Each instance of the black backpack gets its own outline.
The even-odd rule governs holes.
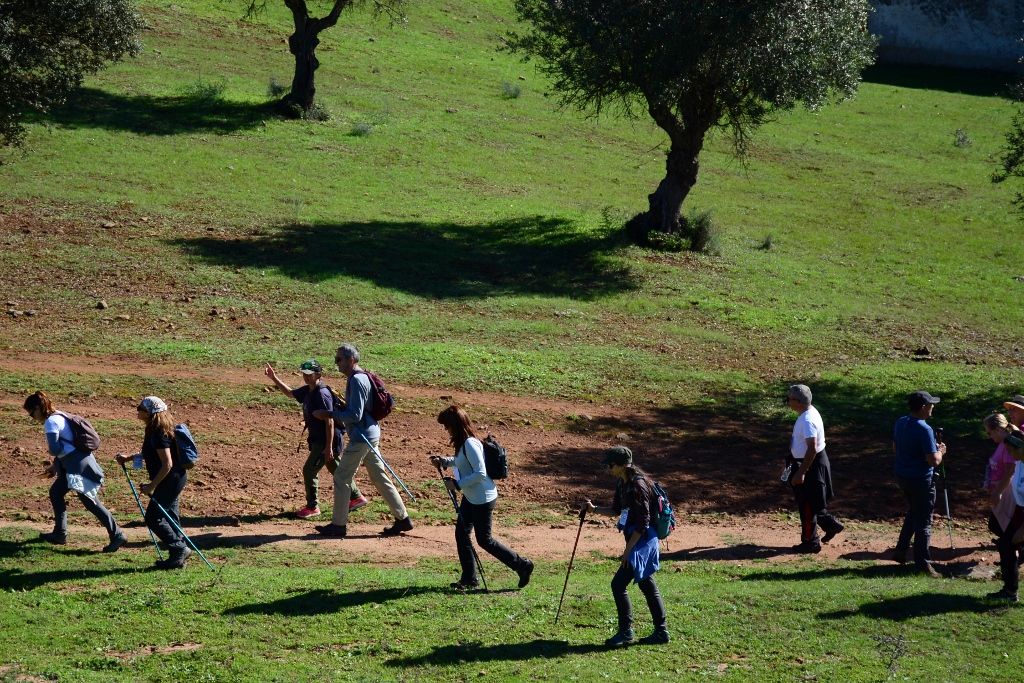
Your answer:
[[[97,433],[89,421],[80,416],[59,411],[55,412],[65,418],[72,435],[72,439],[69,443],[73,445],[76,450],[92,453],[96,451],[100,448],[100,439]],[[66,438],[61,440],[67,442]]]
[[[489,434],[487,439],[482,441],[484,456],[484,460],[487,476],[494,480],[498,480],[507,478],[509,470],[509,465],[506,450]]]

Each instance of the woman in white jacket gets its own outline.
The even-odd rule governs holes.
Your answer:
[[[497,487],[486,471],[483,446],[473,431],[471,420],[463,409],[453,405],[441,412],[436,419],[447,431],[455,451],[454,457],[431,456],[431,461],[435,467],[452,468],[454,477],[445,477],[445,485],[451,491],[463,494],[456,530],[456,541],[462,572],[460,580],[452,584],[452,588],[467,589],[478,587],[479,581],[473,555],[470,533],[474,528],[478,545],[519,575],[518,588],[528,585],[534,567],[533,563],[515,552],[492,537],[492,517],[498,498]]]

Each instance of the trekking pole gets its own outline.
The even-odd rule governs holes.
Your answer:
[[[943,487],[944,501],[945,499],[946,514],[951,550],[955,550],[953,539],[950,506],[948,496],[947,480],[944,465],[942,465],[941,468]]]
[[[187,543],[193,548],[210,568],[212,571],[216,572],[215,568],[207,559],[194,543],[183,531],[179,525],[160,503],[154,499],[152,499],[161,511],[174,527],[182,536]]]
[[[359,428],[354,425],[351,425],[351,429],[370,447],[378,458],[406,493],[412,502],[417,501],[413,495],[394,471],[391,467],[384,459],[379,451],[362,432]]]
[[[129,483],[132,492],[145,522],[145,513],[139,497],[132,480],[124,464],[122,462],[121,467]],[[153,542],[160,559],[163,560],[163,556],[158,544],[152,531],[147,525],[146,527]]]
[[[567,573],[556,614],[555,625],[557,625],[561,609],[566,591],[569,578],[573,565],[574,559],[585,518],[587,510],[586,504],[581,508],[580,517],[580,522],[576,538],[567,571]],[[589,498],[585,502],[590,503]]]
[[[436,464],[436,468],[442,483],[455,509],[458,518],[463,525],[464,529],[468,535],[469,531],[464,521],[454,492],[447,488],[441,468],[440,464]],[[477,569],[483,583],[485,592],[489,592],[483,570],[482,563],[476,550],[472,543],[472,539],[470,539],[470,549],[473,555]]]

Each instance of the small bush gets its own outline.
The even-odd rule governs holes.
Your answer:
[[[278,82],[275,76],[271,75],[267,90],[267,96],[273,99],[278,99],[284,96],[290,89],[288,85]]]
[[[329,111],[318,103],[314,103],[309,109],[304,111],[302,118],[309,121],[324,122],[330,120],[331,117]]]
[[[969,138],[966,130],[962,128],[958,128],[954,133],[954,146],[959,147],[970,147],[973,143],[971,139]]]
[[[759,250],[769,251],[773,249],[774,243],[774,238],[772,234],[768,233],[762,240],[761,244],[758,247]]]
[[[199,101],[215,101],[222,98],[226,90],[226,84],[222,82],[216,83],[209,81],[205,81],[201,78],[187,84],[181,88],[182,97],[192,100]]]
[[[503,82],[501,87],[502,95],[505,99],[518,99],[522,93],[522,89],[520,86],[507,82]]]
[[[693,208],[683,222],[684,231],[690,238],[692,251],[713,255],[718,255],[722,253],[721,231],[712,219],[712,210],[702,211]]]
[[[364,137],[370,135],[374,127],[372,124],[365,122],[360,122],[353,126],[350,135],[358,137]]]

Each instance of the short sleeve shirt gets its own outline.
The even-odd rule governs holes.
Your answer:
[[[73,444],[73,434],[66,418],[59,414],[54,413],[44,422],[44,433],[49,434],[56,434],[60,441],[60,445],[63,449],[63,455],[68,455],[76,450]]]
[[[991,457],[986,468],[986,479],[985,484],[987,489],[993,489],[1003,478],[1008,468],[1012,470],[1017,463],[1007,450],[1004,444],[1000,443]]]
[[[171,474],[182,474],[186,471],[181,467],[178,455],[176,439],[161,432],[157,431],[144,439],[142,451],[143,460],[148,474],[151,479],[155,478],[163,465],[158,452],[161,449],[170,449],[172,462]]]
[[[908,479],[918,479],[931,478],[934,469],[926,462],[926,456],[938,451],[933,430],[925,421],[911,416],[904,416],[899,419],[896,424],[893,437],[896,449],[896,461],[894,469],[896,475]]]
[[[334,400],[329,388],[322,384],[318,384],[315,391],[311,391],[307,384],[295,389],[292,392],[294,399],[303,405],[303,416],[308,432],[307,440],[311,443],[318,442],[324,442],[324,421],[317,418],[312,414],[316,411],[325,410],[330,412],[334,410]],[[335,433],[335,442],[339,440],[340,429],[336,428]]]
[[[799,415],[794,425],[791,446],[792,457],[799,460],[804,458],[807,454],[807,448],[806,439],[815,438],[815,453],[819,453],[825,449],[825,433],[822,419],[819,412],[811,405],[808,410]]]
[[[1014,476],[1011,482],[1011,487],[1017,505],[1024,507],[1024,462],[1016,462]]]

